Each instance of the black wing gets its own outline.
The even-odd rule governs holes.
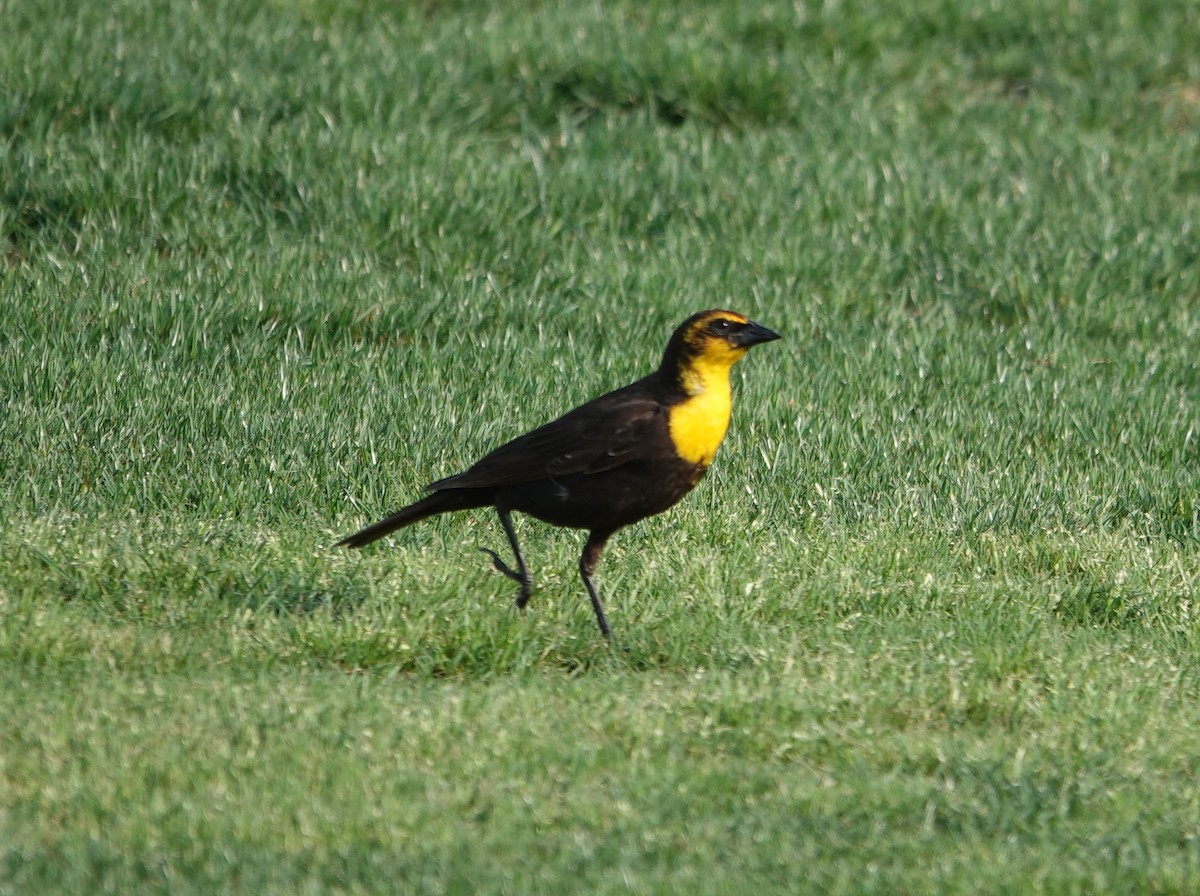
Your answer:
[[[427,487],[431,491],[460,488],[489,488],[550,479],[575,474],[591,474],[613,469],[641,456],[668,436],[666,408],[643,383],[639,382],[593,400],[544,425],[493,450],[464,472],[435,482]]]

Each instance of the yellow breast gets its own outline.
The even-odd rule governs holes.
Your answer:
[[[732,404],[729,371],[735,357],[727,362],[723,358],[712,361],[695,363],[684,375],[684,385],[689,397],[669,409],[669,428],[672,441],[679,456],[689,461],[707,467],[712,461],[727,431],[730,420]]]

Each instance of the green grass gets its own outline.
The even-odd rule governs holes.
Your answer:
[[[18,0],[0,11],[0,400],[0,894],[176,892],[1181,893],[1200,890],[1200,629],[1200,20],[1189,2],[845,3],[474,3],[72,4]],[[678,508],[616,536],[597,573],[618,641],[602,644],[575,570],[580,535],[518,521],[538,589],[526,614],[477,548],[505,542],[492,515],[472,512],[430,522],[358,555],[328,546],[503,440],[652,368],[674,323],[712,305],[738,308],[785,335],[738,366],[734,427],[708,480]]]

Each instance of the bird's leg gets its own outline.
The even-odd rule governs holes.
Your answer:
[[[579,563],[580,573],[589,595],[601,632],[606,639],[611,639],[611,631],[606,618],[603,607],[593,582],[591,576],[597,564],[608,537],[612,534],[611,530],[595,530],[590,533],[581,555]]]
[[[516,604],[519,609],[523,609],[531,597],[532,580],[524,561],[511,520],[509,511],[497,508],[499,517],[507,536],[515,557],[517,569],[513,569],[503,562],[497,553],[487,548],[480,549],[492,558],[494,568],[498,571],[520,584],[520,589]]]

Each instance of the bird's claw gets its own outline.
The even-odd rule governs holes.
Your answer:
[[[499,556],[496,552],[488,548],[480,547],[480,550],[491,558],[493,567],[499,572],[520,584],[520,591],[516,602],[519,609],[523,609],[530,599],[532,587],[531,581],[528,576],[508,566]]]
[[[523,582],[522,576],[516,571],[503,562],[499,555],[495,551],[481,546],[480,550],[491,557],[493,566],[497,570],[514,581]]]

